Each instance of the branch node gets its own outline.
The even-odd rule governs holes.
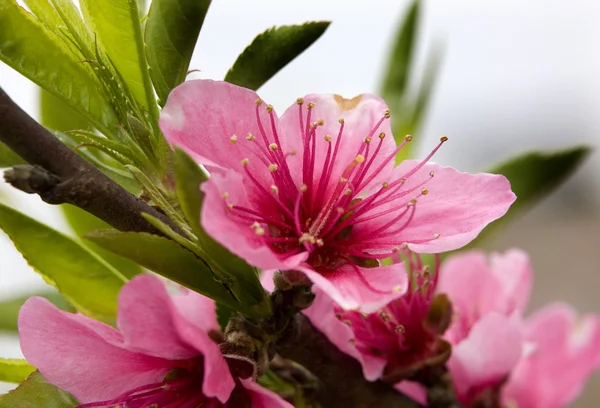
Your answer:
[[[31,194],[38,194],[43,195],[57,186],[62,181],[59,177],[39,166],[35,165],[17,165],[5,171],[4,176],[5,181],[21,191]]]

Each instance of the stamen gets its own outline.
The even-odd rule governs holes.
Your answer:
[[[278,170],[278,165],[276,164],[270,164],[268,167],[269,172],[273,173],[274,172]]]
[[[232,135],[230,138],[230,142],[231,144],[235,144],[237,141],[237,137],[236,135]]]
[[[272,151],[274,151],[278,149],[278,145],[275,143],[271,143],[269,146],[269,150]]]
[[[248,134],[246,137],[246,140],[250,141],[254,141],[255,140],[255,136],[253,134],[249,133]]]
[[[266,111],[269,113],[273,112],[273,108],[274,109],[272,105],[270,104],[269,103],[266,107]]]

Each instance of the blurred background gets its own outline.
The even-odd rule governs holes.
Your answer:
[[[515,0],[425,0],[417,54],[417,76],[428,52],[435,43],[443,47],[443,61],[424,126],[414,136],[421,139],[419,157],[432,148],[442,134],[451,139],[435,157],[435,161],[471,172],[484,170],[518,153],[533,149],[553,150],[580,144],[600,146],[600,52],[598,48],[600,3],[587,0],[530,0],[526,2]],[[253,0],[214,0],[205,23],[190,67],[198,70],[197,77],[221,79],[247,44],[259,33],[272,26],[314,20],[332,20],[333,24],[318,42],[264,86],[259,93],[281,112],[298,97],[310,93],[337,93],[349,97],[360,93],[377,91],[398,24],[407,6],[406,1],[378,0]],[[531,309],[556,300],[567,300],[583,313],[600,311],[600,155],[595,151],[574,177],[540,205],[529,211],[486,243],[488,249],[501,251],[513,247],[520,247],[531,253],[536,278]],[[31,269],[0,231],[0,300],[45,285]],[[70,234],[59,211],[31,196],[11,190],[0,182],[0,200],[9,200],[22,211]],[[19,105],[37,119],[38,88],[0,62],[0,84]],[[600,376],[595,376],[574,408],[595,408],[600,400]],[[0,332],[0,357],[21,357],[18,339]],[[0,383],[0,392],[9,387]]]

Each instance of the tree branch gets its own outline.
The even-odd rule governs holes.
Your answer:
[[[179,231],[166,216],[144,202],[135,197],[69,148],[15,104],[7,94],[0,87],[0,140],[16,153],[33,166],[19,166],[5,173],[6,182],[28,193],[37,193],[46,202],[52,204],[72,204],[96,216],[120,231],[148,232],[155,234],[161,234],[139,214],[145,212],[172,226],[175,230]]]
[[[361,366],[358,361],[342,352],[311,324],[305,316],[298,314],[286,341],[281,341],[277,347],[277,352],[284,358],[296,361],[307,369],[320,380],[321,386],[317,395],[317,400],[325,407],[366,408],[417,408],[421,406],[395,390],[390,386],[380,381],[370,382],[364,379]]]

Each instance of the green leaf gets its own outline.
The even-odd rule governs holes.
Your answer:
[[[225,77],[225,81],[254,90],[259,88],[280,70],[315,42],[326,30],[330,22],[324,21],[320,22],[308,22],[302,25],[281,26],[272,28],[257,36],[249,46],[243,51]]]
[[[73,408],[79,405],[77,401],[72,396],[46,381],[44,377],[36,370],[23,382],[14,390],[8,392],[7,394],[0,396],[0,408]]]
[[[389,105],[392,112],[394,112],[405,93],[410,77],[412,59],[417,32],[420,10],[420,0],[413,0],[402,22],[399,26],[399,30],[390,56],[387,69],[381,87],[381,95]]]
[[[77,129],[90,129],[91,125],[88,120],[59,99],[44,89],[40,89],[40,123],[46,127],[58,131],[65,132]]]
[[[0,59],[8,65],[40,86],[58,97],[92,121],[97,128],[102,130],[111,129],[116,125],[117,119],[115,113],[110,104],[100,91],[100,84],[94,80],[91,68],[80,60],[55,33],[45,27],[33,16],[18,5],[15,0],[0,0]]]
[[[28,364],[26,360],[18,359],[4,359],[0,358],[0,381],[12,383],[18,383],[23,381],[36,369],[29,364]]]
[[[532,206],[559,187],[580,166],[590,153],[591,149],[585,145],[554,153],[531,152],[517,157],[488,171],[489,173],[502,174],[510,181],[512,190],[516,194],[517,198],[505,216],[488,226],[468,247],[480,246],[482,240],[514,218],[525,209]]]
[[[200,184],[208,180],[208,176],[189,155],[179,148],[175,148],[175,163],[176,189],[179,202],[182,210],[193,232],[198,235],[203,235],[200,224],[200,212],[204,194],[200,189]]]
[[[145,29],[145,38],[147,45],[147,56],[150,69],[150,74],[162,107],[163,106],[171,90],[185,80],[194,48],[210,4],[212,0],[154,0],[151,4]]]
[[[4,144],[0,141],[0,168],[11,167],[18,164],[23,164],[26,162]]]
[[[64,204],[61,207],[70,227],[74,230],[78,237],[82,237],[86,234],[93,231],[111,228],[108,224],[93,215],[75,206]],[[130,261],[123,257],[113,254],[90,242],[83,242],[83,244],[110,264],[123,275],[129,279],[143,271],[141,267],[135,263]]]
[[[18,328],[17,324],[18,316],[21,307],[31,296],[37,296],[45,298],[62,310],[65,310],[71,312],[75,311],[68,303],[63,296],[56,292],[49,292],[36,293],[32,293],[4,300],[0,303],[0,332],[16,332]]]
[[[85,238],[106,249],[136,262],[148,269],[200,293],[238,310],[240,306],[222,284],[215,280],[209,267],[191,252],[185,249],[173,241],[163,237],[146,233],[122,232],[111,230],[97,231],[87,234]]]
[[[97,36],[99,41],[136,100],[141,106],[145,106],[151,113],[156,113],[156,103],[147,67],[136,0],[81,0],[81,6],[84,17]]]
[[[76,309],[90,316],[106,321],[110,321],[116,316],[117,304],[117,297],[120,289],[126,280],[121,274],[100,258],[76,242],[60,233],[4,205],[0,205],[0,228],[6,233],[29,264],[50,284],[56,287]]]
[[[230,319],[235,315],[235,311],[221,303],[217,302],[216,305],[216,313],[218,322],[222,332],[224,333]]]

